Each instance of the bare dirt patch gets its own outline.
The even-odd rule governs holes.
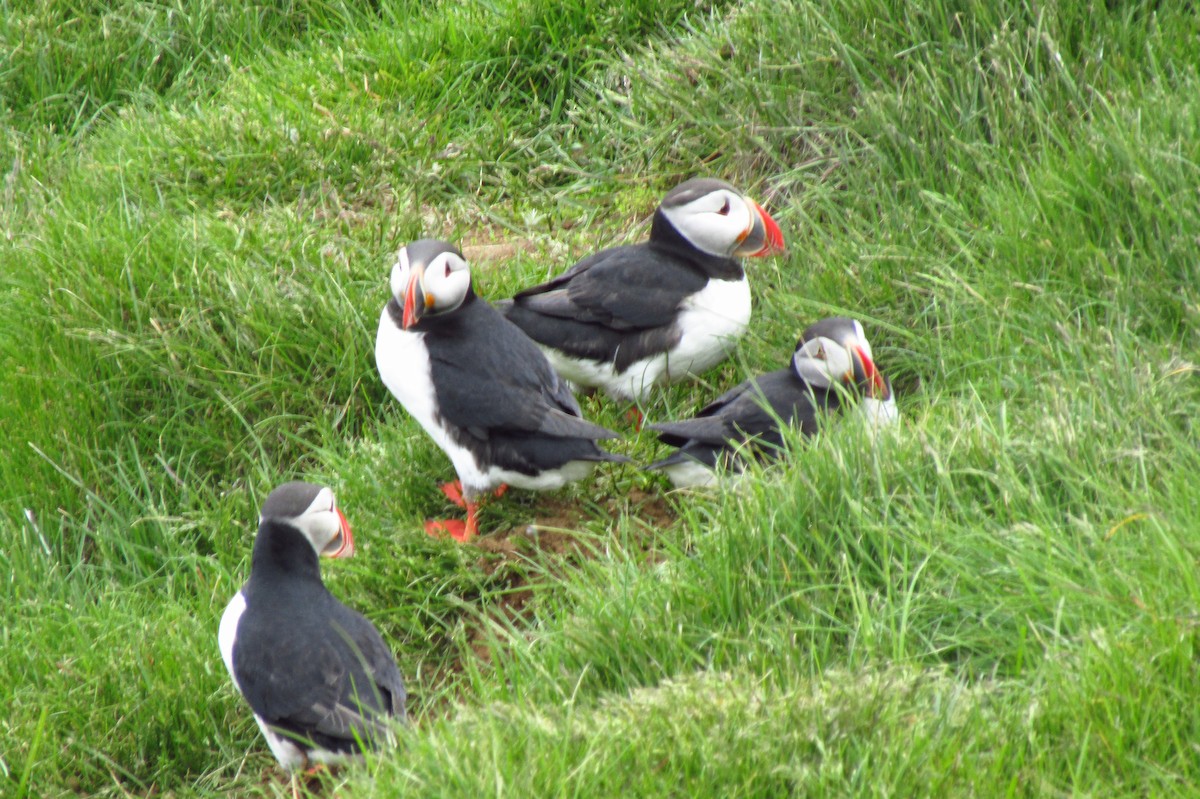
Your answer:
[[[480,616],[464,618],[470,656],[464,652],[457,658],[437,665],[421,676],[425,685],[435,685],[464,669],[464,658],[473,657],[479,665],[491,665],[497,643],[496,626],[521,628],[535,623],[528,607],[535,594],[535,582],[544,580],[547,575],[562,578],[588,560],[603,556],[607,548],[585,529],[597,514],[596,505],[550,496],[539,498],[533,522],[484,534],[469,544],[480,552],[474,566],[489,579],[489,591],[479,602]],[[665,558],[658,549],[659,532],[675,524],[676,517],[669,504],[661,495],[635,490],[623,497],[606,498],[599,503],[600,512],[610,518],[633,516],[641,521],[634,543],[642,552],[647,566],[660,562]]]

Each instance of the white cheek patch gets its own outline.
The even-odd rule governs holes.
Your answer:
[[[796,353],[793,359],[793,367],[799,376],[807,382],[815,386],[824,387],[840,382],[845,374],[853,368],[850,355],[846,349],[832,340],[824,337],[819,337],[805,343]]]
[[[793,368],[799,377],[812,386],[818,388],[827,388],[837,381],[837,377],[831,374],[828,364],[825,360],[798,356],[793,359]]]
[[[433,308],[441,313],[458,307],[464,299],[470,284],[470,272],[465,262],[452,253],[445,253],[434,260],[426,270],[424,277],[424,288],[426,295],[434,298]]]
[[[729,257],[739,244],[739,238],[751,224],[751,211],[743,199],[737,195],[727,191],[720,191],[705,196],[684,206],[662,209],[665,216],[682,236],[698,249],[711,255]],[[719,214],[719,209],[728,202],[728,214]]]
[[[842,346],[827,339],[824,341],[827,367],[830,374],[839,377],[851,371],[854,366],[849,352]]]
[[[795,351],[794,360],[809,359],[817,359],[822,350],[822,342],[818,339],[812,339],[802,343],[804,344]]]
[[[333,506],[333,498],[332,491],[328,488],[322,488],[317,494],[303,514],[311,513],[315,511],[328,510]]]
[[[296,520],[296,524],[311,544],[319,555],[340,531],[340,521],[332,509],[334,505],[334,497],[330,488],[324,488],[316,496],[305,511]]]

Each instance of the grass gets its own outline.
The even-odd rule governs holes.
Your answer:
[[[790,2],[726,4],[508,0],[486,4],[296,2],[268,7],[129,2],[119,4],[0,2],[0,230],[3,234],[0,333],[0,573],[9,575],[0,623],[0,679],[14,697],[0,726],[0,779],[8,796],[283,796],[288,790],[219,662],[214,634],[224,604],[245,578],[258,503],[280,481],[302,475],[333,484],[356,530],[361,557],[325,568],[330,588],[379,624],[411,689],[414,722],[395,751],[328,779],[340,796],[1194,795],[1196,790],[1198,585],[1200,261],[1200,82],[1193,53],[1200,17],[1187,4]],[[681,416],[747,375],[778,367],[806,323],[836,312],[859,316],[900,396],[902,426],[873,445],[854,424],[834,425],[734,493],[671,493],[659,477],[621,467],[548,497],[515,493],[483,510],[491,539],[476,549],[426,539],[420,520],[448,511],[436,487],[451,467],[380,385],[371,351],[391,253],[406,239],[434,234],[472,245],[516,242],[512,257],[477,264],[476,287],[488,298],[506,297],[602,246],[635,240],[660,194],[692,174],[722,175],[765,203],[786,232],[788,254],[751,267],[756,322],[731,362],[648,401],[648,418]],[[632,433],[616,447],[643,463],[660,455],[651,435]],[[591,397],[587,416],[622,431],[624,408]]]

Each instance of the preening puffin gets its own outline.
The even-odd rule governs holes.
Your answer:
[[[889,381],[877,368],[860,322],[846,317],[831,317],[817,322],[805,330],[799,340],[789,367],[755,377],[728,391],[697,413],[693,419],[649,425],[664,443],[679,448],[672,455],[645,468],[665,470],[675,487],[705,486],[716,481],[716,468],[739,472],[746,457],[766,458],[778,454],[784,440],[779,424],[795,426],[807,436],[816,432],[822,415],[837,411],[848,401],[858,403],[864,416],[875,425],[891,423],[898,417]]]
[[[582,419],[576,400],[537,346],[524,333],[474,293],[468,265],[454,245],[439,240],[419,240],[401,249],[391,272],[391,297],[381,316],[376,345],[376,364],[387,388],[451,459],[459,479],[441,487],[451,500],[467,508],[466,520],[428,521],[426,531],[433,536],[446,531],[457,540],[466,541],[478,532],[476,499],[490,491],[503,491],[506,486],[535,490],[553,489],[588,475],[597,461],[625,462],[629,459],[600,450],[595,441],[617,437],[616,433]]]
[[[739,257],[766,255],[783,250],[783,237],[777,224],[765,210],[727,183],[710,177],[686,180],[667,194],[654,214],[648,242],[603,250],[581,261],[565,273],[545,283],[519,292],[512,300],[496,304],[510,320],[540,345],[560,374],[580,387],[600,388],[617,399],[640,400],[656,384],[672,382],[707,369],[725,359],[747,327],[751,314],[750,289]]]
[[[386,742],[392,723],[405,720],[406,691],[392,654],[371,622],[336,599],[323,585],[317,556],[346,557],[355,552],[351,530],[330,488],[303,482],[288,482],[273,490],[263,505],[252,555],[250,579],[228,604],[220,623],[217,642],[235,686],[247,701],[270,748],[282,767],[291,772],[320,764],[332,764],[360,756],[362,744],[374,747]]]

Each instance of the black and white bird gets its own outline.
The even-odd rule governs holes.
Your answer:
[[[459,479],[441,486],[447,497],[467,510],[466,520],[429,521],[425,528],[430,535],[448,533],[457,540],[467,541],[478,532],[477,500],[487,492],[501,493],[508,486],[539,490],[553,489],[588,475],[597,462],[626,462],[628,458],[603,451],[595,441],[617,437],[616,433],[582,419],[577,401],[538,348],[527,336],[474,293],[469,266],[455,246],[439,240],[419,240],[401,249],[391,272],[392,296],[383,311],[376,341],[376,364],[387,388],[451,459]]]
[[[655,212],[648,242],[599,251],[550,281],[519,292],[512,300],[496,304],[512,321],[542,347],[559,373],[579,387],[602,389],[614,398],[637,401],[653,387],[702,372],[725,359],[745,330],[751,316],[751,293],[739,257],[767,255],[784,249],[780,227],[764,209],[725,182],[710,177],[687,180],[669,192]]]
[[[717,481],[717,470],[740,471],[746,458],[768,458],[779,454],[783,444],[782,426],[792,425],[808,436],[816,432],[822,416],[838,410],[849,401],[859,403],[863,415],[875,426],[888,424],[898,417],[890,382],[877,368],[860,322],[846,317],[831,317],[813,324],[802,333],[789,366],[746,381],[716,399],[690,419],[649,425],[664,443],[679,448],[668,457],[645,468],[664,470],[676,488],[709,485]]]
[[[291,772],[357,758],[363,745],[375,747],[386,741],[393,722],[405,720],[406,691],[392,654],[371,622],[336,599],[323,584],[317,556],[346,557],[355,552],[351,530],[330,488],[303,482],[288,482],[273,490],[263,505],[252,555],[250,578],[229,603],[219,624],[219,649],[235,685],[246,700],[273,754],[283,768]]]

